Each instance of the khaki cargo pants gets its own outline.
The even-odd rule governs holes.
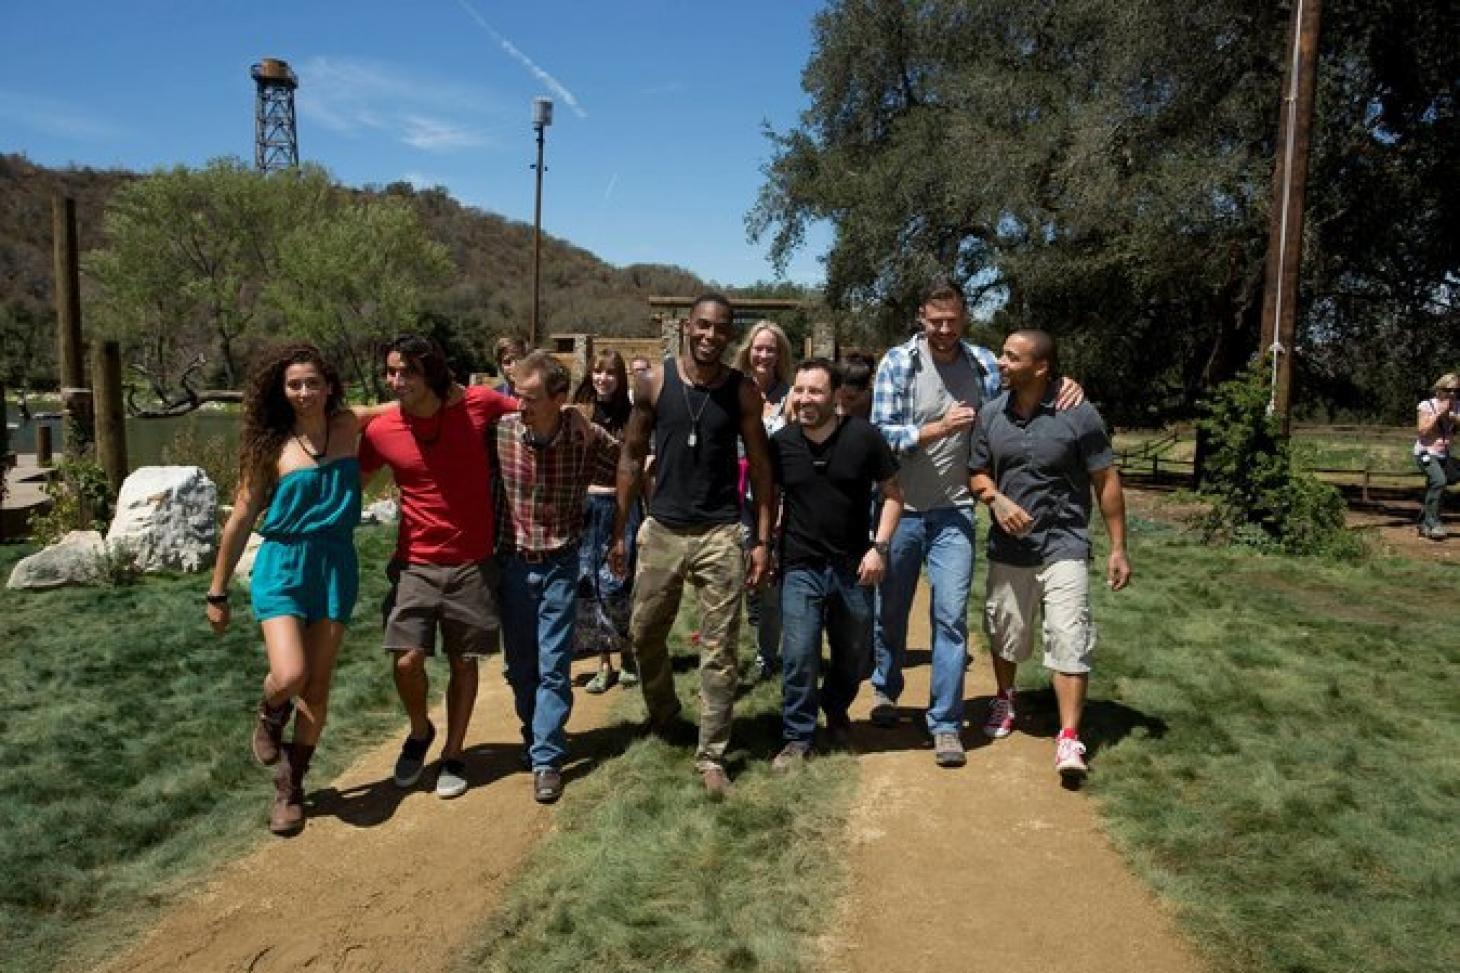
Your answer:
[[[738,524],[675,529],[648,517],[637,534],[638,559],[633,588],[633,605],[629,636],[638,659],[643,691],[651,722],[661,723],[674,717],[680,706],[675,692],[667,639],[678,612],[685,581],[694,587],[699,609],[701,714],[695,767],[700,770],[721,765],[729,741],[734,697],[736,693],[739,608],[743,593],[745,566]]]

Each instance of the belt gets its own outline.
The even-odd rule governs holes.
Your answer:
[[[578,546],[578,542],[571,542],[552,549],[541,551],[513,550],[508,556],[516,558],[527,564],[539,564],[558,559],[576,551]]]

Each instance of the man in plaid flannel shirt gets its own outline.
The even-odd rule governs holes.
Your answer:
[[[522,413],[505,417],[495,426],[493,443],[499,490],[502,628],[508,675],[534,775],[534,798],[541,803],[555,802],[562,792],[561,766],[567,755],[565,726],[572,706],[571,671],[579,545],[588,485],[614,485],[620,444],[600,426],[573,421],[562,411],[569,392],[569,374],[554,357],[536,350],[515,363],[513,378]]]
[[[963,689],[967,647],[967,611],[975,548],[974,497],[969,493],[967,464],[972,430],[979,407],[999,394],[998,361],[990,351],[963,340],[968,320],[966,299],[959,285],[940,277],[929,283],[920,300],[919,334],[886,352],[876,374],[871,417],[900,463],[899,479],[904,493],[904,512],[893,539],[886,574],[878,592],[875,624],[872,721],[879,726],[895,726],[897,701],[902,691],[908,617],[921,568],[926,564],[932,604],[931,686],[926,721],[939,767],[958,767],[967,762],[961,736],[964,713]],[[1060,392],[1059,408],[1068,408],[1084,399],[1080,387],[1067,379]]]

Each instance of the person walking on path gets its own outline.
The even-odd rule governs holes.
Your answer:
[[[887,351],[877,371],[871,417],[899,459],[904,511],[893,540],[887,573],[879,589],[875,630],[872,721],[881,727],[896,725],[896,704],[902,692],[908,616],[921,567],[927,565],[931,599],[931,681],[926,723],[939,767],[960,767],[967,762],[962,740],[964,671],[967,663],[967,604],[974,563],[975,520],[967,473],[970,431],[981,405],[999,393],[997,362],[990,351],[962,340],[969,320],[963,290],[945,278],[935,278],[924,291],[920,305],[920,334]],[[1079,386],[1067,380],[1061,391],[1061,408],[1083,400]]]
[[[614,575],[607,565],[616,501],[616,485],[589,485],[583,525],[578,582],[578,616],[574,628],[574,653],[592,652],[600,656],[599,668],[584,690],[592,695],[606,692],[615,682],[626,689],[638,685],[637,665],[627,639],[630,604],[629,582]],[[591,421],[621,442],[631,407],[628,376],[622,356],[615,349],[600,351],[574,395],[574,401]],[[625,532],[630,578],[635,564],[634,537],[642,519],[640,503],[632,506]],[[611,664],[613,651],[621,652],[622,668],[616,673]]]
[[[1439,378],[1433,386],[1433,396],[1420,402],[1417,407],[1417,437],[1413,450],[1416,464],[1426,479],[1426,487],[1418,533],[1422,537],[1442,542],[1447,535],[1440,513],[1446,486],[1460,481],[1460,462],[1451,452],[1456,431],[1460,424],[1460,373],[1447,373]]]
[[[585,422],[572,423],[564,411],[571,378],[556,358],[536,350],[518,361],[513,376],[522,414],[505,416],[496,426],[492,451],[500,483],[500,509],[504,519],[500,547],[502,620],[508,676],[534,775],[534,797],[540,804],[556,801],[562,794],[561,768],[567,756],[566,725],[572,706],[571,666],[579,571],[579,546],[589,485],[614,483],[619,457],[619,443],[601,427]]]
[[[733,309],[725,297],[711,293],[697,299],[681,328],[683,351],[668,358],[637,385],[617,477],[617,505],[610,565],[622,577],[628,568],[625,529],[631,507],[639,495],[651,436],[655,447],[657,484],[640,535],[629,636],[639,664],[651,729],[667,735],[680,714],[667,645],[686,580],[694,587],[700,611],[700,724],[695,766],[711,796],[724,796],[731,786],[723,762],[729,739],[737,676],[738,608],[742,585],[760,585],[767,567],[767,546],[772,526],[772,481],[767,439],[762,422],[763,399],[750,379],[722,361],[735,329]],[[739,539],[737,438],[743,439],[757,511],[756,530],[747,554]]]
[[[353,411],[343,405],[343,387],[335,370],[312,345],[298,344],[275,349],[254,371],[244,397],[239,486],[223,531],[205,607],[212,630],[221,634],[231,621],[229,584],[255,521],[263,511],[262,538],[250,576],[252,611],[262,630],[269,665],[251,741],[252,753],[261,764],[277,767],[269,830],[282,836],[297,833],[305,826],[303,782],[325,723],[334,664],[358,594],[358,569],[353,532],[360,518],[361,494],[356,452],[361,424],[370,417],[366,410]],[[293,715],[293,738],[286,744],[282,738]]]
[[[1111,544],[1104,577],[1111,590],[1122,590],[1132,577],[1126,546],[1125,504],[1113,450],[1100,414],[1087,402],[1063,412],[1056,411],[1054,378],[1058,373],[1057,349],[1051,336],[1040,330],[1020,330],[1007,337],[998,365],[1006,392],[986,406],[977,419],[969,463],[971,492],[990,508],[993,524],[988,541],[989,566],[985,619],[997,692],[983,730],[993,740],[1010,734],[1016,718],[1015,681],[1018,665],[1031,655],[1036,614],[1043,617],[1044,665],[1051,670],[1061,727],[1056,746],[1056,770],[1069,781],[1082,778],[1088,771],[1079,732],[1096,632],[1090,614],[1089,583],[1091,492],[1092,484]]]
[[[361,473],[366,479],[383,466],[390,467],[400,494],[400,521],[397,548],[387,573],[392,585],[384,605],[384,646],[393,656],[393,681],[412,726],[394,770],[394,782],[403,789],[416,785],[437,732],[428,717],[428,680],[425,659],[434,654],[438,629],[450,669],[446,695],[447,729],[436,790],[443,799],[459,796],[468,788],[462,751],[478,689],[477,658],[496,647],[500,623],[496,597],[497,571],[492,555],[495,535],[491,472],[485,439],[492,425],[517,408],[517,402],[485,386],[464,387],[453,381],[440,346],[428,338],[405,334],[385,347],[386,383],[401,407],[369,425],[360,448]]]
[[[791,345],[782,328],[772,320],[760,320],[750,327],[735,356],[734,366],[753,380],[763,399],[762,420],[769,438],[787,423],[786,400],[792,375]],[[753,675],[758,682],[772,678],[779,660],[782,629],[779,580],[774,566],[764,584],[746,591],[746,618],[755,632],[756,652],[753,662]],[[748,477],[743,477],[742,516],[743,535],[747,543],[755,536],[755,510]]]
[[[871,666],[874,588],[882,579],[903,501],[896,477],[897,465],[886,442],[864,418],[837,415],[835,404],[840,372],[830,360],[812,357],[797,365],[789,402],[796,421],[772,436],[773,467],[782,492],[780,551],[783,634],[783,747],[771,765],[783,773],[806,761],[813,749],[819,708],[825,712],[828,741],[836,749],[850,746],[849,708]],[[883,501],[874,539],[869,543],[872,487],[880,487]],[[830,649],[830,665],[823,680],[820,676],[823,633]]]

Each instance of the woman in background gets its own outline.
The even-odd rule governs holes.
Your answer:
[[[256,518],[265,514],[258,531],[264,538],[253,564],[250,587],[253,613],[262,630],[269,665],[250,745],[255,758],[265,766],[275,765],[275,794],[268,827],[277,835],[295,834],[305,826],[303,781],[324,726],[334,665],[358,592],[358,567],[352,532],[360,520],[361,488],[356,455],[360,429],[370,414],[346,409],[338,374],[313,345],[293,344],[269,352],[252,374],[244,397],[239,484],[232,511],[224,528],[206,602],[206,614],[214,631],[221,634],[230,622],[229,585]],[[293,738],[286,744],[282,738],[293,715]]]
[[[1447,486],[1460,481],[1460,462],[1451,452],[1456,430],[1460,423],[1460,373],[1446,373],[1434,383],[1432,396],[1417,404],[1417,437],[1413,450],[1416,464],[1427,480],[1419,531],[1420,536],[1440,542],[1448,536],[1441,517],[1442,497]]]
[[[760,320],[750,328],[735,357],[735,367],[752,378],[764,399],[763,423],[769,437],[786,424],[786,401],[793,366],[791,345],[783,329],[771,320]],[[746,597],[747,619],[756,632],[757,650],[753,665],[753,675],[757,681],[768,679],[774,672],[780,655],[781,625],[779,579],[773,574],[760,588],[748,591]],[[754,507],[748,502],[749,488],[745,459],[741,456],[742,532],[747,544],[754,533]]]
[[[637,507],[631,509],[625,531],[629,568],[623,580],[613,574],[606,561],[616,509],[615,487],[590,486],[584,513],[584,528],[580,548],[578,615],[575,624],[575,654],[596,652],[600,659],[599,668],[584,690],[593,694],[603,693],[615,683],[627,688],[638,684],[637,666],[627,639],[635,540],[641,516]],[[599,351],[574,395],[574,401],[592,421],[621,441],[630,412],[629,383],[624,360],[616,350]],[[621,671],[613,670],[611,652],[621,652]]]

